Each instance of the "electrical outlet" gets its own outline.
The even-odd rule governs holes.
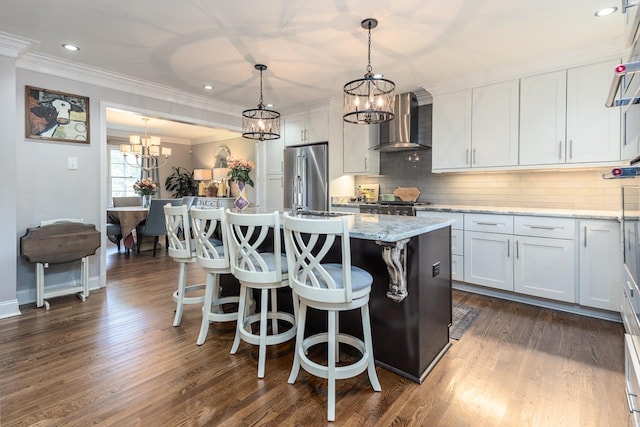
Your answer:
[[[432,277],[435,277],[439,275],[440,273],[440,262],[436,262],[436,263],[432,265]]]

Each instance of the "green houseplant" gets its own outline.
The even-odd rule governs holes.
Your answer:
[[[165,186],[166,190],[173,192],[173,197],[178,198],[186,196],[196,196],[198,189],[197,183],[193,176],[193,173],[181,167],[173,167],[173,172],[165,179]]]

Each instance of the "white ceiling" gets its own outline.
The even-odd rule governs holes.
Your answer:
[[[361,19],[375,17],[381,22],[372,32],[372,67],[396,83],[398,92],[439,85],[474,74],[486,74],[501,68],[510,68],[575,51],[596,51],[604,46],[622,46],[623,16],[619,11],[609,17],[595,18],[594,12],[605,5],[621,6],[619,0],[336,0],[329,1],[273,0],[216,1],[212,0],[55,0],[3,0],[0,15],[0,31],[36,41],[29,52],[83,64],[247,108],[257,105],[259,90],[259,73],[254,68],[254,63],[265,63],[269,68],[264,73],[264,101],[281,110],[300,104],[340,96],[343,84],[364,75],[367,62],[367,32],[360,27]],[[66,51],[60,45],[66,41],[82,48],[77,52]],[[203,83],[213,84],[214,91],[202,90]]]

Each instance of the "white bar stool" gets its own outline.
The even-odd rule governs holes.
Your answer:
[[[235,339],[230,354],[236,354],[241,340],[259,346],[258,378],[263,378],[265,370],[266,346],[283,343],[295,337],[295,317],[289,313],[278,311],[277,290],[288,286],[286,257],[281,252],[281,237],[279,213],[265,214],[245,214],[233,213],[227,210],[226,214],[228,226],[231,268],[232,273],[241,283],[239,312]],[[259,289],[261,293],[261,308],[259,314],[247,314],[248,310],[240,308],[246,305],[252,289]],[[273,245],[271,250],[261,250],[260,246],[264,244],[271,229],[273,237]],[[278,320],[288,323],[290,328],[280,333]],[[254,334],[250,326],[259,321],[259,334]],[[268,318],[271,320],[271,334],[267,328]],[[297,311],[297,300],[293,298],[294,311]],[[268,311],[270,293],[271,310]]]
[[[199,264],[207,274],[200,332],[197,341],[197,345],[202,345],[206,339],[210,322],[229,322],[236,321],[238,317],[238,311],[223,311],[223,304],[239,303],[239,296],[221,297],[221,289],[219,281],[221,274],[230,274],[230,267],[226,228],[226,221],[223,208],[215,209],[203,209],[192,207],[191,212],[192,224],[196,242],[196,258]],[[222,240],[214,239],[214,232],[219,224]]]
[[[327,417],[329,421],[335,421],[335,380],[354,377],[367,370],[370,382],[374,391],[380,391],[381,387],[376,374],[373,351],[368,303],[373,277],[363,269],[351,265],[349,233],[347,216],[324,219],[305,219],[294,217],[285,212],[284,217],[284,236],[288,265],[289,282],[299,300],[299,306],[297,316],[297,332],[293,365],[288,381],[291,384],[295,383],[300,367],[312,375],[328,379],[328,398]],[[338,312],[360,308],[364,340],[339,332]],[[304,338],[307,307],[326,311],[328,316],[328,331]],[[336,363],[339,359],[339,343],[350,345],[363,355],[359,360],[351,364],[337,367]],[[328,343],[327,366],[316,363],[307,356],[309,348],[322,343]],[[341,238],[342,264],[322,263],[323,258],[330,250],[336,238]]]

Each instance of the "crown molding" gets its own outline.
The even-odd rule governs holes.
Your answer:
[[[41,54],[29,53],[17,59],[16,66],[22,69],[54,75],[60,77],[117,90],[133,94],[157,99],[173,103],[231,115],[240,116],[243,109],[239,106],[218,101],[182,91],[166,86],[145,81],[121,74],[111,72],[77,63],[62,60]]]
[[[31,49],[40,44],[37,41],[18,37],[4,32],[0,32],[0,55],[15,58],[17,58],[21,56]]]
[[[621,59],[628,54],[623,47],[623,41],[618,38],[590,48],[568,52],[561,52],[532,61],[520,63],[509,67],[502,67],[484,72],[480,72],[440,83],[432,84],[426,83],[421,86],[433,95],[438,95],[504,81],[512,79],[525,77],[582,66],[599,62],[615,59]]]

